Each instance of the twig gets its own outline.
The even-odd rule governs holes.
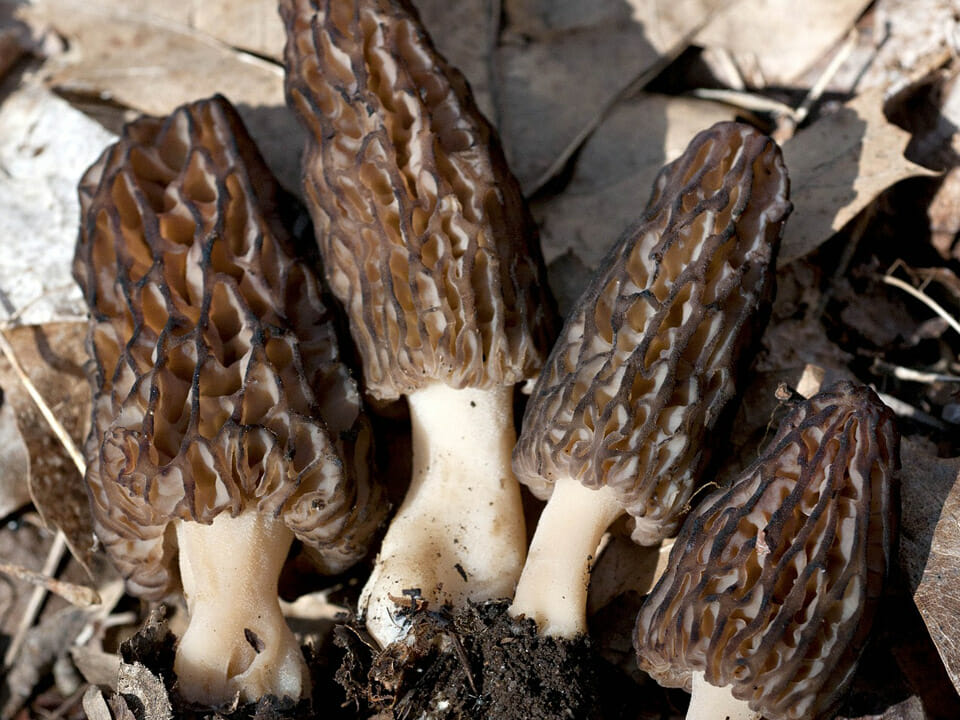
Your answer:
[[[960,376],[918,370],[893,364],[879,358],[875,358],[871,367],[872,372],[890,375],[901,380],[929,384],[938,382],[951,383],[960,383]]]
[[[857,45],[859,35],[855,27],[850,30],[844,43],[811,88],[793,116],[793,120],[799,125],[803,123],[813,106],[818,102],[829,83],[850,56]]]
[[[47,591],[45,587],[39,586],[34,588],[26,609],[18,624],[17,629],[4,656],[4,670],[8,670],[17,656],[26,637],[26,633],[33,624],[46,597]],[[41,571],[43,575],[51,576],[55,573],[66,552],[66,538],[63,532],[57,532]]]
[[[878,392],[877,394],[882,401],[898,416],[908,418],[942,431],[947,430],[949,426],[945,423],[937,418],[893,396],[883,393]]]
[[[0,562],[0,572],[12,577],[34,584],[62,597],[72,604],[79,607],[87,607],[101,603],[97,592],[88,587],[58,580],[48,574],[41,573],[16,565]]]
[[[754,93],[725,89],[717,89],[699,88],[692,91],[694,97],[722,102],[734,107],[755,112],[762,112],[793,117],[795,110],[788,104],[763,96]]]
[[[909,294],[926,305],[938,315],[945,320],[956,333],[960,336],[960,323],[942,307],[926,294],[918,290],[908,283],[887,274],[878,277],[885,283],[898,288]]]

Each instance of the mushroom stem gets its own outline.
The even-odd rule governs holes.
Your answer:
[[[223,512],[208,525],[196,522],[176,521],[181,577],[190,617],[188,626],[179,642],[174,665],[181,695],[188,701],[212,705],[223,705],[232,701],[238,693],[242,702],[254,701],[267,694],[298,698],[310,691],[309,674],[296,639],[283,618],[277,595],[279,574],[294,537],[280,520],[249,510],[235,517]]]
[[[362,592],[360,605],[369,633],[384,647],[403,635],[406,627],[398,611],[422,598],[432,610],[446,604],[459,608],[468,602],[511,597],[524,561],[526,536],[519,486],[511,469],[511,453],[515,440],[511,387],[499,386],[492,389],[454,389],[440,382],[408,394],[412,428],[413,462],[411,485],[385,536],[374,570]]]
[[[586,606],[591,564],[603,534],[624,509],[610,488],[588,489],[575,479],[563,478],[558,480],[539,520],[510,611],[514,617],[524,616],[535,620],[542,634],[565,638],[587,633]]]
[[[694,672],[692,676],[692,689],[691,702],[684,720],[762,720],[762,714],[750,709],[746,701],[740,700],[734,697],[730,686],[718,687],[711,684],[705,680],[703,672]]]

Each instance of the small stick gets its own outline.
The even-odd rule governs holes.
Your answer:
[[[56,594],[62,597],[72,604],[81,607],[87,607],[101,603],[97,592],[90,588],[82,585],[61,581],[49,575],[30,570],[21,566],[0,562],[0,572],[14,578],[26,581]]]
[[[898,288],[906,292],[926,305],[947,322],[956,333],[960,336],[960,323],[942,307],[926,294],[910,285],[910,284],[898,278],[893,277],[888,274],[879,277],[883,282],[887,284]]]
[[[893,396],[883,393],[878,392],[877,395],[895,414],[901,417],[906,417],[939,430],[946,430],[950,427],[945,423],[937,418]]]
[[[871,370],[877,373],[884,373],[901,380],[929,384],[938,382],[953,383],[960,383],[960,376],[918,370],[893,364],[879,358],[875,358],[871,367]]]

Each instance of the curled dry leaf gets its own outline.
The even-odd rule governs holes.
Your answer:
[[[792,197],[795,207],[796,221],[788,226],[777,264],[782,266],[813,251],[840,229],[884,190],[905,177],[934,174],[907,159],[903,154],[911,135],[889,122],[883,114],[883,93],[877,89],[858,96],[835,112],[821,118],[786,142],[783,148],[786,164],[790,168]]]

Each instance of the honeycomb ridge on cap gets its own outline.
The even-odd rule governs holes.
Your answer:
[[[516,477],[542,499],[549,497],[556,479],[571,476],[589,488],[612,487],[634,521],[633,540],[652,545],[676,532],[705,460],[704,440],[736,389],[739,357],[766,318],[758,309],[767,304],[772,293],[774,260],[782,228],[791,207],[787,199],[789,182],[779,149],[772,140],[747,125],[720,122],[696,136],[681,157],[661,170],[643,218],[613,245],[569,317],[530,398],[513,458]]]
[[[341,570],[363,555],[370,536],[384,514],[381,491],[369,478],[370,432],[353,378],[339,359],[333,318],[323,298],[321,284],[303,254],[302,243],[280,219],[297,208],[270,173],[232,106],[220,96],[179,107],[169,118],[143,117],[131,123],[80,180],[81,228],[73,269],[90,308],[89,374],[94,391],[93,425],[85,445],[88,484],[96,531],[134,593],[156,598],[174,588],[171,520],[208,523],[222,511],[236,515],[248,507],[280,518],[316,555],[326,570]]]
[[[668,561],[668,569],[646,600],[636,621],[635,642],[641,668],[655,677],[661,685],[691,689],[692,672],[700,671],[713,686],[732,686],[733,695],[770,720],[830,718],[852,678],[892,563],[898,519],[896,472],[899,468],[899,439],[892,413],[869,388],[843,381],[798,406],[785,418],[767,450],[728,488],[720,488],[706,496],[685,522]]]
[[[348,309],[353,337],[362,357],[366,390],[378,399],[393,399],[439,380],[455,388],[512,385],[537,375],[554,335],[553,308],[534,224],[492,129],[477,108],[464,78],[436,52],[411,5],[393,0],[281,0],[280,9],[287,29],[286,86],[288,101],[308,129],[309,140],[304,159],[304,186],[331,289]]]

